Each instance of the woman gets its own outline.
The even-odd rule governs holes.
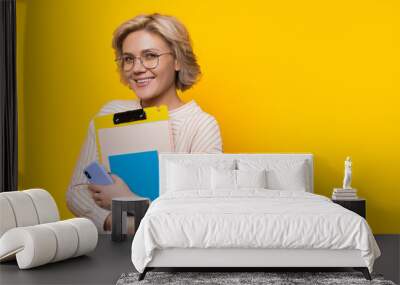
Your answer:
[[[185,27],[174,17],[157,14],[140,15],[124,23],[115,30],[112,43],[117,59],[121,82],[131,88],[138,98],[137,100],[115,100],[108,103],[101,109],[97,115],[102,115],[164,104],[168,106],[170,121],[175,152],[193,153],[198,152],[213,153],[222,152],[222,143],[218,124],[214,117],[206,113],[198,106],[194,100],[186,103],[179,98],[177,90],[185,91],[195,84],[200,74],[200,69],[192,49],[189,35]],[[67,194],[67,206],[75,215],[89,218],[95,223],[100,233],[111,231],[111,216],[110,207],[112,198],[133,195],[123,180],[116,175],[112,175],[115,184],[109,185],[100,185],[88,184],[82,170],[99,157],[95,141],[95,133],[93,120],[91,120],[86,140],[82,148]],[[83,189],[77,190],[75,186],[83,184]]]

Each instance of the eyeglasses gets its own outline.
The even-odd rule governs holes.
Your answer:
[[[134,66],[136,62],[136,59],[139,59],[140,63],[147,69],[153,69],[157,67],[159,63],[159,57],[166,54],[174,54],[171,52],[167,52],[158,54],[154,53],[147,53],[141,56],[128,55],[128,54],[124,55],[114,60],[118,62],[122,70],[126,72],[130,71]]]

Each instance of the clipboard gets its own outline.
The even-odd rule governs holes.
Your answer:
[[[110,171],[109,157],[113,155],[127,154],[132,153],[148,151],[168,152],[172,152],[174,147],[172,136],[169,125],[168,106],[162,105],[157,107],[151,107],[95,117],[94,122],[96,133],[96,142],[99,155],[99,161]]]
[[[168,107],[163,105],[158,107],[150,107],[142,109],[133,110],[96,117],[94,121],[96,133],[96,142],[99,153],[99,160],[105,167],[109,171],[119,176],[129,187],[131,191],[140,196],[153,200],[159,196],[159,173],[158,152],[172,152],[173,148],[173,141],[169,126]]]

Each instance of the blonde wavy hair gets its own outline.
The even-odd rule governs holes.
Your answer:
[[[122,44],[125,38],[131,33],[136,31],[143,30],[159,35],[164,39],[171,49],[180,65],[180,70],[176,72],[175,83],[177,89],[184,91],[192,87],[197,81],[201,74],[201,70],[194,53],[192,47],[191,39],[187,30],[182,23],[178,21],[175,17],[153,13],[154,14],[143,15],[139,15],[121,24],[113,33],[112,46],[115,52],[116,59],[122,55]],[[120,67],[118,65],[118,70],[120,74],[121,81],[124,85],[128,85],[128,81]]]

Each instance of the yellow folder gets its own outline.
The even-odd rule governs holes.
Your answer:
[[[110,171],[109,157],[114,155],[125,154],[155,150],[159,152],[172,152],[174,147],[171,130],[170,130],[168,110],[167,106],[162,105],[157,107],[150,107],[142,109],[134,110],[101,116],[96,117],[94,121],[96,132],[96,142],[99,153],[99,161]]]

